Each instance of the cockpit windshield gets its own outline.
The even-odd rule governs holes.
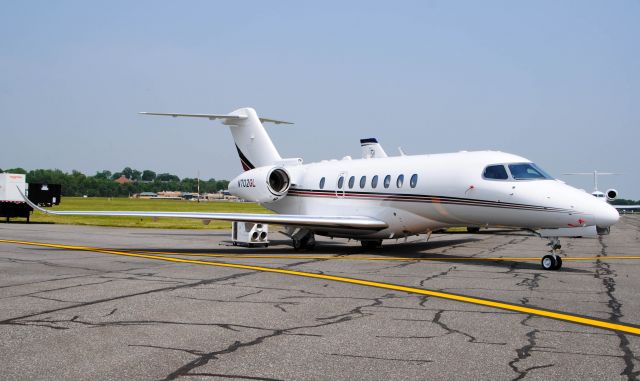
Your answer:
[[[516,180],[541,180],[546,179],[551,180],[554,178],[548,174],[543,170],[537,166],[533,163],[519,163],[515,164],[508,164],[508,167],[511,173],[512,177]]]

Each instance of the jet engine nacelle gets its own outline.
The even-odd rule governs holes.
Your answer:
[[[617,190],[613,189],[608,189],[605,194],[607,199],[607,201],[612,201],[616,199],[618,195],[618,194]]]
[[[289,173],[285,168],[276,166],[270,166],[256,168],[245,172],[238,176],[229,183],[229,192],[233,195],[248,201],[263,203],[267,203],[276,201],[286,196],[291,184],[291,179]]]

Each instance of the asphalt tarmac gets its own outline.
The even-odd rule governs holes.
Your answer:
[[[640,216],[624,216],[608,237],[563,240],[564,260],[562,271],[543,271],[538,263],[547,250],[546,241],[515,230],[475,234],[434,234],[427,243],[425,237],[389,242],[381,249],[365,252],[356,241],[320,239],[315,251],[294,252],[284,235],[272,234],[269,248],[228,247],[229,232],[210,230],[167,230],[110,228],[16,223],[0,224],[0,380],[48,379],[83,380],[153,379],[335,380],[433,380],[602,379],[613,380],[638,379],[640,368]]]

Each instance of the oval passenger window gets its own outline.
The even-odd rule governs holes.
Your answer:
[[[415,188],[417,184],[418,176],[417,174],[413,174],[410,179],[410,186],[411,188]]]

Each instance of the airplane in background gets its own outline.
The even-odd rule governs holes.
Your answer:
[[[549,239],[552,250],[540,262],[546,270],[559,270],[562,264],[559,237],[596,236],[597,228],[606,228],[618,222],[619,214],[613,207],[552,177],[528,159],[512,154],[494,151],[484,151],[418,155],[388,156],[374,138],[361,141],[364,159],[345,158],[304,164],[302,158],[282,158],[261,123],[290,124],[284,121],[259,117],[253,108],[242,108],[227,114],[191,114],[146,112],[141,114],[220,120],[229,127],[244,171],[229,183],[229,192],[245,200],[259,203],[278,214],[111,211],[53,211],[40,208],[23,196],[32,207],[46,213],[62,215],[132,216],[158,218],[163,217],[199,219],[206,223],[211,220],[222,220],[283,225],[296,250],[315,246],[315,235],[358,239],[366,249],[379,247],[385,239],[394,239],[423,234],[451,226],[490,226],[523,228]]]
[[[598,185],[598,176],[605,175],[622,175],[618,173],[604,172],[600,172],[595,170],[592,172],[584,172],[566,173],[563,175],[586,175],[593,176],[593,185],[594,189],[591,194],[595,197],[602,201],[611,203],[619,196],[617,189],[609,189],[604,192],[600,191]],[[613,207],[620,211],[636,210],[640,210],[640,205],[612,205]],[[607,228],[601,232],[607,235],[610,229]]]
[[[598,172],[596,169],[592,172],[583,172],[565,173],[562,175],[568,175],[572,176],[577,175],[586,175],[593,176],[594,189],[591,194],[595,197],[609,202],[614,200],[618,197],[618,192],[614,189],[609,189],[605,192],[601,192],[598,188],[598,176],[607,175],[620,175],[619,173],[603,172]]]

